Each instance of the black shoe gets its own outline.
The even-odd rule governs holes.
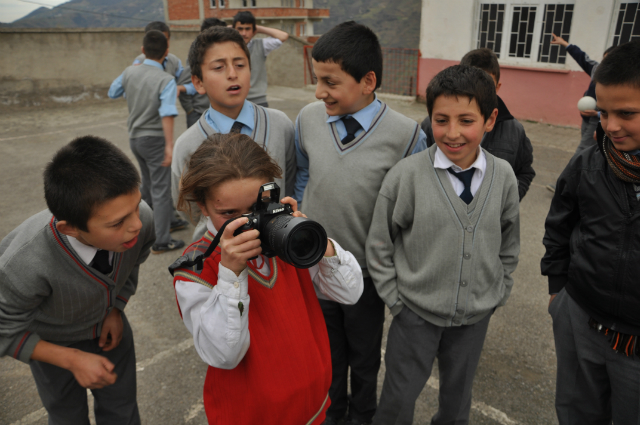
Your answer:
[[[154,244],[151,249],[151,253],[156,254],[160,254],[164,252],[170,251],[182,248],[185,246],[185,242],[181,240],[170,239],[172,240],[168,243],[164,244]]]
[[[554,185],[548,184],[550,185],[546,185],[546,188],[550,191],[554,193],[555,193],[556,187],[556,185]]]
[[[170,228],[170,232],[171,232],[184,229],[189,225],[188,221],[181,219],[175,219],[171,221]]]

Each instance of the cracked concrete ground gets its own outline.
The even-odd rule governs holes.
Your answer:
[[[471,422],[475,424],[557,424],[553,403],[555,387],[555,355],[550,318],[547,313],[548,296],[546,282],[538,271],[542,250],[543,226],[552,195],[544,186],[554,182],[575,150],[580,138],[579,130],[523,121],[534,148],[536,177],[521,205],[521,253],[519,266],[514,275],[515,285],[507,305],[496,312],[492,318],[475,381]],[[202,390],[206,367],[193,348],[190,336],[179,318],[170,276],[165,268],[176,258],[176,252],[150,256],[141,269],[138,291],[126,309],[134,331],[138,365],[138,397],[143,424],[205,424],[206,420],[202,406]],[[103,137],[115,143],[131,156],[126,128],[127,110],[125,102],[104,100],[54,108],[3,110],[0,116],[0,239],[29,216],[45,208],[41,176],[42,170],[55,151],[75,137],[90,134]],[[30,373],[28,366],[6,357],[0,359],[0,424],[46,424],[47,420]],[[315,100],[313,90],[271,86],[268,93],[270,105],[285,112],[293,121],[301,107]],[[415,424],[428,424],[437,407],[437,379],[431,379],[418,399]],[[382,97],[393,108],[420,122],[426,114],[425,105],[402,99]],[[186,128],[183,114],[176,119],[176,137]],[[178,237],[188,241],[191,233],[190,229],[176,233]],[[379,395],[385,370],[384,362],[379,375]],[[385,325],[389,327],[390,315]]]

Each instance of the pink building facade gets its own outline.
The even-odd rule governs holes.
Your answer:
[[[600,61],[604,50],[609,46],[640,38],[640,4],[636,1],[615,0],[531,1],[489,0],[423,0],[422,8],[418,92],[424,98],[427,85],[433,76],[446,67],[457,64],[465,53],[475,48],[488,47],[495,51],[500,60],[502,88],[499,93],[515,117],[557,125],[580,126],[581,120],[576,104],[590,84],[590,78],[564,49],[550,44],[551,32],[561,36],[570,43],[578,46],[596,61]]]

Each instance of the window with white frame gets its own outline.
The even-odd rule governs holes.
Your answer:
[[[617,12],[617,16],[614,15],[615,23],[612,46],[616,46],[631,41],[640,39],[640,24],[639,20],[640,14],[640,4],[637,2],[620,2]]]
[[[535,62],[558,64],[564,64],[566,59],[566,50],[562,47],[550,44],[552,32],[568,41],[573,16],[574,2],[570,0],[559,3],[548,3],[540,1],[479,0],[476,40],[476,46],[489,48],[495,52],[499,58],[515,63],[529,64]]]
[[[225,6],[225,0],[210,0],[210,7],[212,8],[216,8],[217,4],[220,8],[224,8]]]
[[[243,7],[256,7],[256,0],[243,0]]]
[[[287,7],[291,8],[294,7],[294,0],[281,0],[282,6],[283,7]]]

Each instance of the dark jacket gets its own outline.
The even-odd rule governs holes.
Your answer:
[[[542,275],[548,276],[550,294],[557,293],[564,287],[571,297],[592,317],[604,326],[627,334],[640,335],[640,286],[637,281],[640,274],[640,263],[638,255],[640,251],[640,211],[632,184],[624,182],[613,174],[603,154],[602,146],[603,128],[597,127],[598,145],[586,149],[574,156],[558,179],[555,192],[545,224],[546,231],[543,242],[547,250],[541,262]]]
[[[588,96],[592,97],[596,100],[595,86],[595,82],[593,81],[593,77],[599,64],[599,62],[593,60],[583,51],[576,45],[571,44],[565,49],[572,57],[591,78],[591,82],[587,89],[584,93],[584,96]],[[590,117],[586,117],[581,115],[583,121],[588,122]]]
[[[530,141],[527,137],[524,129],[521,123],[514,119],[499,96],[498,97],[498,114],[494,128],[491,132],[485,134],[481,146],[493,155],[499,158],[506,160],[511,166],[515,174],[518,181],[518,188],[520,201],[525,196],[535,175],[535,171],[532,167],[533,157],[533,149]],[[426,117],[421,126],[427,137],[427,146],[430,147],[435,143],[431,126],[430,117]]]

